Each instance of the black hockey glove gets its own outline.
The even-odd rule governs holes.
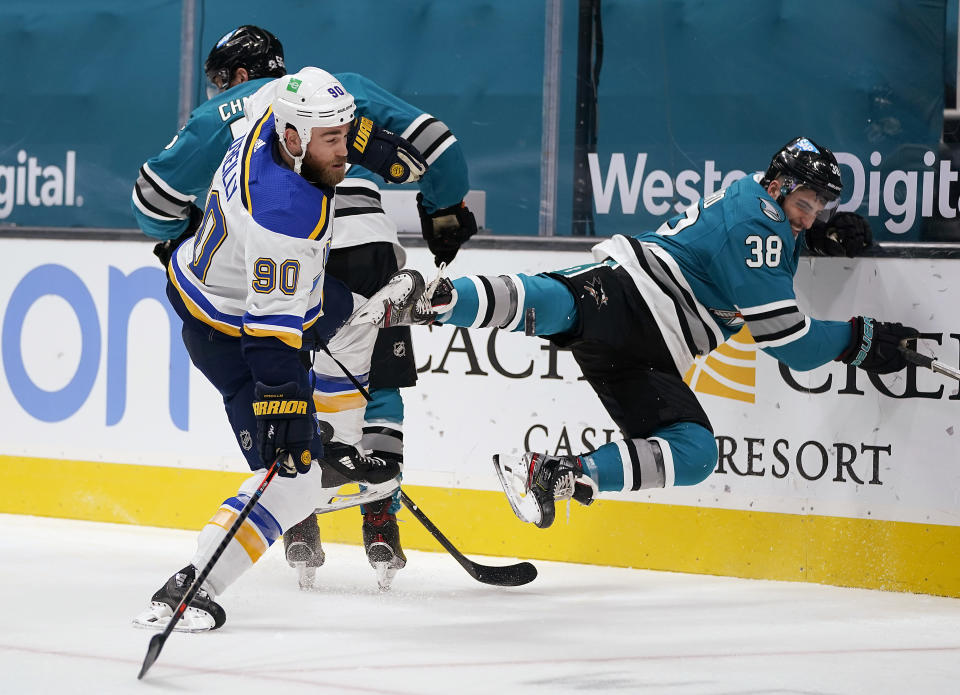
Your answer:
[[[348,162],[362,166],[381,176],[388,182],[398,184],[414,182],[420,179],[429,167],[421,154],[412,144],[390,131],[380,128],[368,118],[362,117],[355,119],[347,137]]]
[[[188,224],[184,232],[180,234],[177,238],[157,243],[153,249],[153,254],[158,258],[165,269],[168,267],[171,258],[181,244],[187,240],[193,237],[201,225],[204,217],[204,211],[195,205],[191,204]]]
[[[812,254],[826,256],[844,256],[852,258],[858,255],[873,244],[872,231],[868,222],[864,217],[852,212],[842,212],[836,214],[826,223],[817,221],[806,233],[807,245]]]
[[[837,359],[845,363],[856,366],[868,372],[882,374],[895,372],[904,368],[907,362],[900,348],[902,343],[914,350],[919,333],[916,329],[898,323],[878,322],[871,318],[860,316],[851,318],[852,336],[850,345]]]
[[[459,204],[430,213],[422,206],[423,194],[418,192],[417,205],[422,227],[422,235],[434,256],[436,266],[453,261],[461,245],[478,231],[476,220],[473,214],[461,200]]]
[[[356,447],[339,442],[331,442],[325,447],[324,456],[324,463],[350,480],[362,483],[379,484],[397,477],[401,472],[399,461],[392,457],[380,457],[363,455]]]
[[[257,381],[255,388],[255,399],[252,405],[257,422],[257,432],[258,450],[265,465],[270,466],[280,453],[286,452],[290,456],[282,456],[278,469],[278,476],[294,477],[299,473],[307,473],[312,460],[310,446],[317,428],[313,415],[312,396],[308,389],[301,391],[295,381],[272,387]]]

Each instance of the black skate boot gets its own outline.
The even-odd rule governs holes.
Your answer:
[[[191,564],[174,574],[152,597],[150,607],[132,621],[138,626],[161,630],[167,626],[180,602],[192,585],[197,575],[197,570]],[[205,589],[201,588],[194,596],[174,630],[184,632],[200,632],[219,628],[225,623],[225,611]]]
[[[299,587],[304,590],[312,588],[317,568],[323,565],[325,558],[319,535],[319,528],[316,515],[312,513],[306,518],[284,532],[283,536],[286,559],[289,565],[297,570]]]
[[[591,478],[583,475],[581,458],[572,456],[554,456],[546,454],[528,452],[518,461],[510,461],[509,457],[497,455],[493,457],[496,471],[513,510],[521,520],[532,523],[541,528],[547,528],[553,523],[555,516],[555,500],[573,499],[584,505],[589,505],[594,501],[595,491]]]
[[[325,447],[323,463],[349,480],[363,484],[366,483],[378,485],[396,478],[401,474],[401,462],[394,457],[390,456],[375,456],[362,454],[356,447],[338,442],[332,442]]]
[[[387,512],[392,500],[388,498],[366,506],[362,527],[364,545],[368,560],[377,573],[378,585],[381,591],[389,590],[397,571],[405,566],[406,558],[400,545],[398,524],[395,515]]]

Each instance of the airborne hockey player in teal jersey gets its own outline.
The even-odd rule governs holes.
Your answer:
[[[916,329],[859,316],[848,322],[822,321],[804,315],[797,305],[792,283],[807,230],[815,230],[816,250],[827,251],[822,240],[831,239],[835,253],[848,253],[868,243],[865,220],[847,212],[832,218],[843,187],[834,154],[807,138],[796,138],[776,153],[766,173],[743,178],[662,224],[657,230],[630,237],[617,235],[593,247],[594,263],[538,275],[471,276],[434,282],[427,290],[417,271],[401,271],[350,320],[386,325],[438,322],[471,327],[495,327],[537,334],[569,349],[624,438],[578,456],[558,456],[529,452],[517,461],[495,456],[495,465],[513,509],[521,519],[546,528],[554,521],[556,499],[573,499],[589,505],[598,491],[612,492],[699,484],[715,469],[718,453],[708,416],[682,378],[696,356],[706,354],[746,324],[759,348],[796,370],[808,370],[836,359],[879,374],[897,371],[906,366],[899,345],[918,336]]]
[[[192,238],[203,217],[194,200],[203,199],[215,171],[234,137],[247,131],[269,104],[281,76],[286,74],[282,44],[270,31],[246,24],[224,35],[211,50],[205,64],[210,100],[196,109],[168,147],[142,165],[132,196],[132,209],[143,232],[162,241],[154,250],[164,264],[183,240]],[[468,189],[467,165],[459,142],[444,122],[399,99],[365,77],[351,72],[334,75],[356,101],[358,130],[364,118],[401,135],[422,152],[429,169],[419,181],[418,207],[424,236],[438,263],[452,261],[462,243],[477,231],[473,215],[461,202]],[[405,252],[398,242],[397,227],[384,212],[377,182],[398,182],[350,157],[351,166],[334,199],[336,230],[327,263],[327,274],[345,283],[354,292],[369,298],[405,261]],[[373,401],[366,406],[363,448],[402,461],[403,403],[398,389],[416,384],[416,370],[408,327],[382,329],[376,339],[368,382]],[[400,504],[397,497],[385,504],[365,506],[362,530],[363,543],[381,588],[388,588],[396,571],[405,565],[395,514]],[[298,569],[301,586],[309,586],[324,557],[315,515],[310,516],[283,535],[289,562]],[[346,404],[356,407],[360,396],[345,378],[324,380],[316,385],[324,401],[322,407],[335,412]],[[317,361],[327,359],[323,352],[315,352]]]

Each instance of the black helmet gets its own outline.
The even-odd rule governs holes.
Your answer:
[[[775,154],[762,180],[762,185],[767,185],[776,178],[782,178],[781,199],[800,187],[806,187],[814,191],[825,206],[821,218],[828,219],[835,210],[842,192],[842,182],[839,168],[836,158],[830,150],[805,137],[798,137],[791,140]]]
[[[220,92],[227,88],[234,70],[241,67],[247,70],[251,79],[269,76],[279,77],[286,74],[282,44],[273,34],[266,30],[252,25],[243,25],[223,36],[211,50],[205,62],[204,69],[208,79]]]

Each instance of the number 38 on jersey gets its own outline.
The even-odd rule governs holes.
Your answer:
[[[751,268],[770,267],[778,267],[782,256],[782,239],[774,234],[766,236],[754,235],[747,236],[744,241],[747,247],[749,255],[745,260],[746,266]]]

